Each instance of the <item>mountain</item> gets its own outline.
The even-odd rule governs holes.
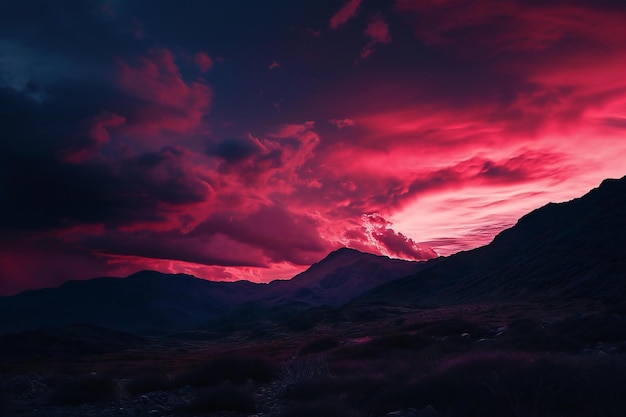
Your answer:
[[[268,295],[263,298],[265,302],[273,304],[296,303],[300,302],[310,305],[317,305],[338,306],[367,291],[381,284],[415,273],[432,265],[432,261],[428,262],[412,262],[370,254],[347,248],[343,248],[331,253],[319,263],[313,264],[310,268],[287,281],[274,281],[268,284]]]
[[[246,281],[231,283],[206,281],[187,275],[171,275],[150,271],[142,271],[123,279],[117,278],[99,278],[83,281],[70,281],[56,288],[29,291],[10,297],[0,298],[0,315],[12,318],[0,325],[3,332],[37,328],[44,326],[65,326],[77,323],[85,323],[96,326],[125,331],[166,331],[199,326],[216,315],[250,298],[255,292],[257,285]]]
[[[378,287],[356,299],[355,303],[370,302],[382,302],[400,305],[435,305],[487,301],[517,301],[580,302],[610,305],[623,302],[623,295],[626,291],[626,177],[619,179],[608,179],[583,197],[559,204],[551,203],[522,217],[515,226],[500,233],[489,245],[473,250],[459,253],[440,260],[438,264],[412,275]]]
[[[353,298],[381,283],[413,273],[424,267],[425,263],[396,260],[348,249],[341,249],[330,254],[325,258],[291,280],[275,281],[269,284],[257,284],[246,281],[228,282],[213,282],[182,274],[173,275],[150,271],[142,271],[125,278],[99,278],[83,281],[70,281],[56,288],[28,291],[9,297],[0,297],[0,317],[11,318],[0,322],[0,333],[12,332],[51,326],[67,326],[80,323],[121,331],[140,332],[166,332],[197,328],[243,304],[274,305],[298,303],[308,306],[336,305]]]

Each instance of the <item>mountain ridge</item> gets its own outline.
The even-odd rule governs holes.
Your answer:
[[[279,280],[261,284],[243,280],[231,282],[206,280],[186,274],[165,274],[150,270],[139,271],[124,278],[106,277],[69,281],[57,287],[25,291],[14,296],[0,297],[0,316],[13,318],[0,324],[0,334],[49,326],[64,326],[83,323],[121,331],[146,332],[166,332],[197,328],[245,303],[255,303],[265,305],[277,305],[296,302],[312,306],[328,305],[335,306],[367,291],[380,282],[406,275],[422,265],[417,262],[391,259],[346,248],[336,251],[312,266],[313,272],[307,274],[307,270],[290,280]],[[378,264],[378,270],[367,274],[351,273],[357,263],[361,265],[361,270],[369,265]],[[335,288],[324,288],[318,284],[323,281],[332,281],[336,277],[347,278],[342,282],[337,281]]]
[[[432,267],[411,276],[384,284],[357,298],[354,302],[385,302],[395,304],[435,304],[488,300],[544,298],[565,298],[586,299],[609,303],[621,289],[626,291],[626,279],[620,279],[626,268],[626,178],[606,180],[583,196],[563,203],[551,203],[532,211],[519,219],[516,225],[499,233],[489,245],[449,256]]]

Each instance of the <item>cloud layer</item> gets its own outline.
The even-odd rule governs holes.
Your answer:
[[[426,259],[483,245],[526,212],[548,202],[573,198],[598,185],[604,177],[623,177],[626,152],[625,6],[620,2],[481,0],[366,2],[352,0],[315,6],[301,2],[251,3],[245,10],[235,4],[151,2],[34,2],[9,0],[0,19],[0,215],[0,295],[101,275],[125,275],[141,269],[191,273],[208,279],[265,281],[292,276],[341,246],[407,259]]]

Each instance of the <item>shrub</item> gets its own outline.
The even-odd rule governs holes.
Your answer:
[[[427,337],[420,334],[394,333],[372,339],[368,344],[382,348],[389,349],[417,349],[422,348],[431,344],[431,340]]]
[[[343,377],[320,377],[299,382],[286,388],[283,393],[283,398],[293,414],[300,410],[300,404],[312,404],[322,407],[326,404],[342,404],[341,410],[348,415],[374,415],[379,395],[391,386],[396,387],[401,386],[404,381],[379,375],[374,372],[370,374],[351,375]]]
[[[448,319],[420,324],[421,332],[426,334],[439,337],[452,336],[459,336],[463,333],[469,333],[474,338],[479,338],[487,335],[487,330],[482,326],[476,323],[460,318],[450,318]]]
[[[303,380],[291,385],[283,392],[283,396],[287,403],[294,402],[312,401],[330,396],[339,394],[340,388],[337,380],[332,378],[329,376],[322,376],[304,380]]]
[[[592,415],[611,417],[621,416],[626,405],[626,399],[623,395],[623,388],[626,384],[626,365],[623,360],[607,358],[544,356],[531,356],[527,354],[511,354],[493,353],[488,355],[480,354],[464,355],[442,365],[439,370],[420,376],[416,379],[387,389],[379,395],[377,410],[387,412],[406,407],[420,408],[432,404],[445,415],[452,417],[473,415],[560,416],[582,417]]]
[[[236,386],[230,383],[225,383],[218,386],[207,388],[197,392],[195,397],[188,407],[189,411],[198,412],[232,411],[235,412],[252,412],[255,408],[255,399],[253,394],[242,387]]]
[[[182,373],[174,380],[173,385],[176,387],[187,385],[198,386],[207,386],[216,385],[226,381],[232,382],[236,384],[240,384],[248,380],[260,382],[268,382],[275,378],[277,372],[275,367],[265,360],[258,357],[239,356],[229,355],[214,358],[192,370]]]
[[[326,376],[330,376],[330,374],[326,357],[319,355],[311,355],[283,364],[279,372],[279,377],[285,385],[291,385],[303,381]]]
[[[309,343],[301,348],[299,354],[302,355],[315,353],[319,353],[330,350],[340,345],[339,340],[332,336],[328,336],[313,341]]]
[[[0,416],[9,416],[9,410],[8,397],[4,392],[0,392]],[[1,383],[0,386],[1,388]]]
[[[86,403],[93,403],[103,401],[109,401],[115,398],[117,387],[115,382],[112,378],[102,375],[89,375],[76,378],[67,382],[61,383],[50,392],[48,396],[48,402],[53,405],[78,405]]]
[[[334,352],[333,356],[340,358],[349,358],[353,359],[364,358],[380,358],[389,357],[391,349],[412,351],[416,351],[424,348],[434,343],[430,338],[421,334],[398,333],[394,333],[377,337],[367,342],[343,347]]]
[[[158,391],[167,391],[176,388],[175,383],[171,378],[160,374],[152,373],[140,375],[130,380],[126,386],[127,392],[133,395],[138,395]]]
[[[72,378],[66,375],[54,373],[44,376],[40,381],[47,387],[51,389],[59,386],[60,385],[68,383],[72,381]]]
[[[298,403],[289,405],[281,412],[280,417],[318,417],[322,416],[327,417],[356,417],[360,415],[336,399],[331,400],[320,400],[313,402]]]
[[[549,329],[560,335],[569,335],[585,343],[608,342],[613,342],[626,341],[626,318],[608,315],[591,315],[593,316],[574,317],[568,318],[560,322],[554,323]]]

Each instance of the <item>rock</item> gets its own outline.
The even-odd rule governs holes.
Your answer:
[[[410,408],[406,410],[400,410],[391,412],[387,414],[387,417],[418,417],[417,410],[413,409],[414,408]]]
[[[439,417],[439,414],[433,406],[429,405],[428,405],[419,412],[418,417]]]
[[[157,410],[153,409],[148,412],[148,417],[159,417],[161,416],[161,412]]]
[[[461,338],[466,339],[470,338],[470,334],[466,332],[465,332],[461,334]]]
[[[9,392],[20,395],[28,394],[34,390],[34,385],[30,378],[23,376],[18,376],[13,378],[8,382],[7,386],[3,387],[3,390],[7,390]]]

